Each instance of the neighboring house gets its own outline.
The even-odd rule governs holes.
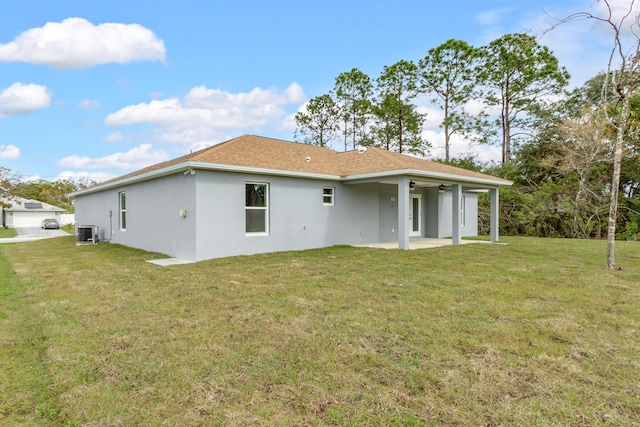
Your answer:
[[[498,188],[512,183],[507,180],[377,148],[340,152],[320,147],[249,135],[245,135],[182,157],[155,165],[74,193],[77,226],[99,226],[99,239],[195,261],[229,256],[314,248],[345,244],[349,245],[396,241],[400,249],[408,249],[410,237],[452,238],[457,245],[463,236],[477,235],[478,224],[477,201],[479,192],[490,192],[491,208],[491,240],[498,241]]]
[[[64,225],[75,224],[75,213],[67,214],[65,213],[61,215],[60,221],[59,221],[61,225]]]
[[[40,227],[42,219],[50,218],[54,218],[60,221],[61,215],[65,210],[61,208],[39,201],[20,198],[6,199],[2,201],[10,206],[6,208],[2,208],[2,226],[11,228],[26,227]]]

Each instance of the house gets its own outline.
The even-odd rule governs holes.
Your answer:
[[[500,186],[512,185],[507,180],[373,147],[345,152],[337,152],[327,148],[250,135],[245,135],[220,144],[140,170],[74,193],[77,225],[82,226],[97,226],[99,239],[194,261],[230,256],[324,247],[397,241],[399,249],[408,249],[411,237],[452,237],[454,245],[460,243],[462,237],[477,235],[478,226],[477,201],[479,192],[489,192],[491,203],[491,240],[498,241],[498,195]]]
[[[3,204],[9,206],[2,208],[2,226],[11,228],[26,227],[40,227],[42,219],[51,218],[55,218],[60,222],[62,213],[66,211],[61,208],[42,202],[35,200],[21,198],[3,199]]]

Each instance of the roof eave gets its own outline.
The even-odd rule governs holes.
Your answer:
[[[267,175],[316,179],[335,181],[340,181],[341,177],[337,175],[304,172],[274,169],[211,163],[205,162],[201,162],[187,161],[160,169],[118,180],[78,191],[70,194],[73,197],[99,192],[106,190],[170,175],[191,169],[196,170],[205,170],[262,175]]]
[[[395,170],[352,175],[343,176],[343,180],[346,182],[362,180],[366,180],[396,176],[407,175],[429,179],[444,180],[451,182],[471,183],[480,185],[495,186],[511,186],[514,182],[498,178],[485,178],[469,176],[440,172],[426,171],[418,169],[405,169],[401,170]]]
[[[393,170],[361,174],[340,176],[336,175],[255,167],[187,161],[156,170],[85,189],[69,194],[73,197],[90,194],[170,175],[190,169],[199,170],[205,170],[262,175],[266,175],[349,182],[382,178],[401,175],[407,175],[429,179],[444,180],[451,182],[460,182],[491,186],[509,186],[514,183],[507,180],[476,177],[448,173],[427,171],[416,169]]]

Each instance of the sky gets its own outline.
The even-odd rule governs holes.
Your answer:
[[[573,21],[546,32],[556,19],[581,11],[602,14],[602,4],[591,0],[463,0],[443,2],[420,0],[397,0],[393,2],[349,0],[301,1],[134,0],[101,2],[82,0],[25,0],[4,3],[0,17],[0,164],[27,180],[88,179],[102,181],[245,134],[294,140],[295,122],[293,117],[309,99],[329,92],[339,74],[357,68],[375,79],[385,67],[404,59],[417,62],[433,48],[453,38],[481,47],[505,34],[528,31],[541,36],[538,42],[549,47],[571,75],[571,87],[576,87],[606,68],[612,45],[612,33],[590,20]],[[419,109],[427,115],[423,136],[433,145],[429,158],[443,157],[440,110],[425,101]],[[500,160],[500,147],[470,146],[465,141],[455,140],[452,155],[476,154],[481,160]],[[617,7],[626,8],[631,0],[612,0]]]

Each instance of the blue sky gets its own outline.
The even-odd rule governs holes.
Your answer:
[[[329,92],[337,75],[356,67],[375,79],[384,67],[402,59],[419,61],[429,50],[452,38],[461,39],[475,46],[481,46],[507,33],[544,30],[551,23],[545,12],[560,18],[578,11],[596,11],[589,0],[538,1],[506,0],[433,2],[424,0],[384,2],[327,0],[320,2],[281,1],[222,1],[114,0],[108,2],[31,0],[6,4],[0,16],[0,164],[28,179],[92,178],[100,181],[247,133],[292,140],[295,124],[292,117],[308,99]],[[573,87],[605,69],[612,37],[587,20],[564,25],[544,36],[539,42],[550,47],[572,75]],[[439,112],[425,102],[422,111],[429,114],[423,135],[433,144],[432,157],[440,154]],[[460,140],[454,148],[454,153],[476,152],[483,159],[499,159],[499,147],[470,147]]]

